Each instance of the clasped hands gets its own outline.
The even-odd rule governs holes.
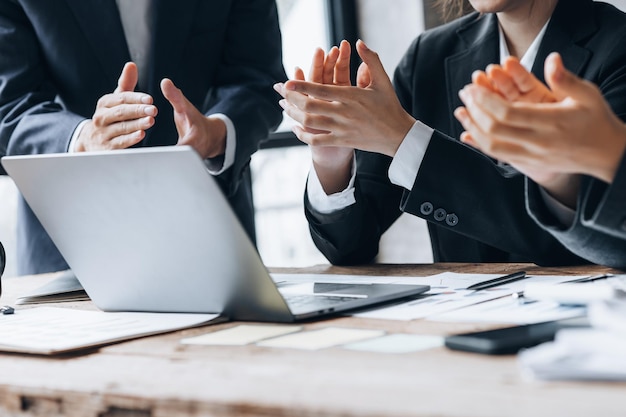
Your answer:
[[[108,150],[128,148],[145,138],[145,131],[154,125],[158,111],[150,95],[134,91],[138,81],[138,71],[135,63],[129,62],[124,66],[115,91],[102,97],[98,101],[93,117],[86,123],[79,134],[74,150],[78,152],[83,151]],[[173,107],[175,123],[179,137],[177,145],[190,145],[204,158],[210,158],[223,154],[225,150],[226,126],[222,120],[205,116],[197,109],[169,79],[162,79],[161,88],[163,94]]]

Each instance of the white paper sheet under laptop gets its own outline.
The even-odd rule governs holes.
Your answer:
[[[156,147],[103,152],[2,157],[3,165],[95,304],[102,310],[202,313],[221,313],[234,320],[289,322],[406,297],[427,291],[430,287],[421,285],[338,285],[320,284],[315,291],[321,293],[296,296],[297,306],[288,302],[271,279],[256,250],[238,221],[214,178],[209,174],[201,158],[190,147]]]

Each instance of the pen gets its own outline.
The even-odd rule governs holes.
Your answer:
[[[602,274],[598,275],[581,278],[575,279],[567,281],[561,282],[564,283],[581,283],[592,282],[598,280],[605,279],[610,277],[614,275],[611,274]]]
[[[526,271],[519,271],[514,273],[492,279],[474,284],[466,288],[468,290],[477,290],[475,291],[486,289],[516,281],[526,278]]]

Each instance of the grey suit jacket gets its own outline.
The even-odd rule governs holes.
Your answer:
[[[205,114],[223,113],[233,121],[236,129],[236,153],[234,165],[216,178],[250,236],[254,239],[254,217],[248,164],[259,143],[281,121],[281,109],[277,103],[279,97],[272,89],[273,84],[286,78],[282,65],[281,42],[276,6],[274,0],[154,0],[153,33],[148,79],[144,91],[152,95],[159,112],[155,125],[138,146],[175,145],[178,135],[174,126],[172,108],[160,92],[159,81],[164,77],[171,78],[193,104]],[[115,0],[0,0],[0,153],[9,155],[66,152],[72,133],[81,121],[92,116],[97,100],[114,89],[123,66],[130,58]],[[66,269],[67,265],[25,202],[21,200],[18,215],[18,272],[24,274]]]
[[[626,156],[622,161],[614,180],[610,185],[594,178],[585,178],[582,184],[574,223],[568,227],[564,227],[552,214],[546,206],[539,192],[539,187],[533,181],[527,180],[527,207],[530,214],[544,229],[548,231],[573,252],[590,261],[599,264],[622,269],[626,269]]]

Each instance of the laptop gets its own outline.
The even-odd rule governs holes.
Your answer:
[[[430,288],[422,285],[314,283],[309,292],[280,291],[291,286],[276,284],[263,264],[257,251],[237,219],[214,178],[209,174],[203,161],[191,147],[172,146],[83,153],[53,154],[2,157],[2,165],[11,177],[95,305],[103,311],[127,311],[205,313],[219,313],[233,320],[285,322],[307,319],[421,294]]]

